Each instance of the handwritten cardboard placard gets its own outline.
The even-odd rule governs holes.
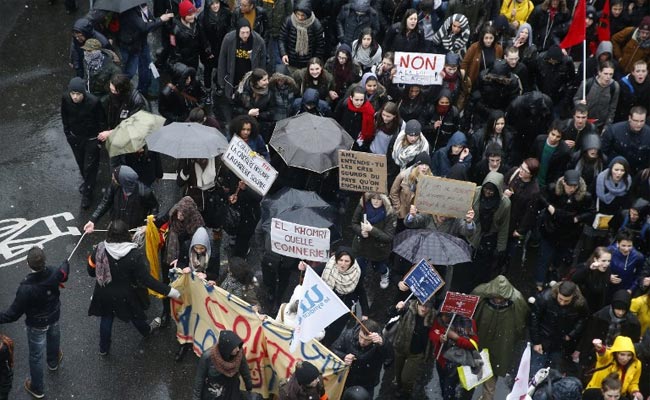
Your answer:
[[[455,180],[437,177],[431,177],[425,176],[419,178],[416,191],[415,206],[421,212],[443,216],[458,218],[464,218],[466,214],[472,207],[476,186],[476,184],[471,182]]]
[[[443,287],[445,283],[434,267],[431,266],[427,261],[423,259],[417,264],[404,276],[403,280],[413,293],[414,296],[418,298],[421,303],[424,303],[430,299],[439,289]]]
[[[471,295],[455,292],[447,292],[442,306],[441,307],[440,312],[449,313],[454,313],[465,317],[471,319],[473,316],[476,308],[480,299],[480,296]]]
[[[395,52],[395,65],[397,69],[396,73],[393,79],[393,83],[427,85],[438,85],[442,84],[442,77],[441,73],[444,66],[445,55],[413,52]]]
[[[387,193],[387,169],[386,156],[375,154],[355,151],[339,150],[339,189],[359,192]]]
[[[271,248],[273,252],[279,254],[294,258],[315,261],[329,261],[330,236],[330,230],[327,228],[319,228],[297,224],[275,218],[273,218],[271,224]]]
[[[235,134],[230,142],[227,150],[222,159],[225,165],[251,188],[263,196],[266,194],[277,177],[277,172],[265,158],[252,151],[250,147],[241,139]]]

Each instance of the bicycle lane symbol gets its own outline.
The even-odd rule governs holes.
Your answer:
[[[0,220],[0,268],[8,266],[24,261],[26,258],[26,253],[34,246],[42,246],[46,243],[62,236],[80,236],[81,233],[78,228],[71,226],[66,226],[59,228],[55,219],[61,219],[65,222],[73,220],[74,216],[68,212],[57,214],[30,220],[19,218]],[[29,236],[31,230],[33,236]]]

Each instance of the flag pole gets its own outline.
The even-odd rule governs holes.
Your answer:
[[[447,339],[448,341],[448,336],[447,336],[451,328],[453,323],[456,316],[456,313],[453,313],[450,321],[444,335]],[[443,348],[444,347],[442,341],[440,347],[435,359],[437,360],[439,358]]]
[[[371,332],[367,329],[363,323],[355,314],[352,310],[349,310],[350,313],[354,318],[360,325],[361,328],[364,332],[364,334],[369,335]]]
[[[586,40],[587,39],[583,40],[583,77],[582,94],[582,98],[586,103],[586,84],[587,86],[586,79],[586,60],[587,62],[586,53],[587,55],[586,49],[587,43],[586,45]]]

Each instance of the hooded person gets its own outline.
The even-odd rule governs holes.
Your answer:
[[[612,61],[615,67],[614,70],[615,72],[614,77],[615,81],[619,79],[621,75],[618,63],[613,54],[613,46],[611,41],[603,41],[599,43],[594,56],[588,58],[586,62],[582,62],[578,68],[579,73],[576,74],[576,79],[582,80],[582,68],[586,68],[586,74],[587,78],[596,76],[598,72],[598,64],[604,61]]]
[[[102,47],[101,43],[98,39],[90,38],[84,44],[81,48],[84,50],[83,57],[83,64],[89,92],[99,97],[104,102],[108,96],[109,92],[109,84],[110,80],[113,75],[121,73],[121,68],[117,65],[119,59],[115,53]]]
[[[462,165],[467,169],[471,166],[472,156],[469,151],[467,139],[464,133],[460,131],[456,131],[451,137],[445,146],[437,150],[433,153],[432,160],[431,169],[434,176],[447,177],[452,167],[458,163]]]
[[[159,99],[159,111],[162,116],[166,118],[166,123],[177,122],[185,122],[188,118],[190,111],[194,108],[201,105],[206,95],[200,83],[196,77],[196,69],[185,64],[179,62],[172,65],[171,70],[171,81],[161,88]]]
[[[83,196],[81,205],[84,209],[90,206],[98,172],[100,156],[100,148],[96,136],[107,127],[106,115],[99,99],[95,96],[87,92],[83,78],[75,77],[70,80],[66,93],[62,94],[61,105],[61,116],[65,137],[71,148],[78,166],[83,182],[79,189]]]
[[[371,400],[372,398],[366,389],[361,386],[353,386],[346,389],[342,396],[341,400]]]
[[[650,247],[650,222],[647,220],[650,213],[650,203],[646,200],[642,198],[637,198],[629,208],[621,211],[613,217],[610,223],[610,228],[614,231],[620,231],[624,229],[633,234],[633,244],[636,249],[643,254],[647,254],[647,251]]]
[[[510,68],[504,60],[495,60],[491,68],[482,70],[478,78],[478,83],[477,87],[478,93],[474,95],[472,102],[474,106],[474,110],[477,115],[472,119],[474,126],[479,126],[481,121],[486,121],[492,111],[497,110],[505,111],[512,102],[523,93],[520,77],[510,71]]]
[[[293,13],[287,18],[282,26],[280,33],[280,38],[278,43],[280,55],[284,64],[298,69],[308,67],[310,58],[317,57],[323,60],[325,48],[325,38],[323,34],[323,28],[320,21],[313,12],[310,0],[298,0],[294,2]]]
[[[611,37],[611,41],[613,49],[613,56],[618,61],[623,73],[627,74],[633,71],[634,63],[639,60],[643,59],[647,60],[650,55],[650,16],[645,16],[637,27],[631,26],[624,29]]]
[[[641,373],[642,365],[641,361],[636,357],[635,347],[631,338],[624,336],[618,336],[611,347],[605,346],[600,339],[594,339],[594,345],[597,355],[596,367],[585,391],[585,396],[590,391],[595,390],[600,391],[602,380],[612,373],[617,374],[622,383],[621,394],[630,398],[639,400],[643,398],[639,390],[639,382]]]
[[[456,14],[450,15],[439,29],[433,36],[433,42],[434,48],[443,54],[454,53],[461,57],[463,57],[466,51],[470,36],[470,27],[467,18],[462,14]]]
[[[294,101],[292,109],[292,114],[297,115],[304,113],[310,113],[319,116],[326,117],[331,114],[331,110],[327,102],[320,99],[318,90],[311,88],[306,88],[302,97],[295,100]]]
[[[503,377],[508,373],[512,371],[514,359],[512,350],[525,338],[529,309],[525,297],[509,281],[505,276],[500,275],[489,282],[477,286],[471,294],[480,297],[474,316],[477,325],[479,341],[484,348],[489,348],[491,365],[495,376],[483,384],[483,399],[488,400],[493,400],[496,387],[496,381],[498,377]]]
[[[473,276],[473,282],[468,282],[470,291],[478,284],[487,282],[495,276],[494,272],[496,265],[504,257],[508,239],[510,212],[510,199],[504,195],[504,176],[497,172],[489,172],[481,186],[476,188],[472,207],[474,211],[474,220],[476,227],[473,235],[470,239],[470,243],[476,251],[473,259],[474,265],[471,271],[481,271]]]
[[[72,37],[70,45],[70,63],[74,69],[78,77],[84,78],[85,74],[84,67],[84,51],[82,47],[88,39],[94,39],[98,40],[102,48],[109,48],[110,44],[107,38],[101,33],[95,30],[92,21],[85,17],[76,20],[72,29]]]
[[[366,28],[371,28],[376,35],[380,30],[379,18],[378,13],[371,5],[371,0],[352,0],[343,6],[340,10],[336,19],[336,26],[337,36],[339,43],[344,43],[351,46],[354,40],[358,38],[362,30]]]
[[[568,165],[569,169],[574,169],[578,171],[585,182],[590,192],[594,193],[596,178],[606,168],[607,162],[607,157],[601,152],[601,141],[600,136],[594,133],[584,135],[582,139],[578,151],[574,152]]]
[[[92,233],[95,227],[95,223],[105,214],[110,210],[111,221],[120,220],[124,221],[130,228],[134,228],[143,225],[147,215],[150,213],[157,213],[158,203],[151,189],[143,184],[139,179],[137,173],[131,168],[125,165],[121,165],[114,169],[112,176],[112,182],[109,188],[105,192],[104,196],[84,227],[84,231],[88,233]]]
[[[518,28],[512,42],[512,47],[517,48],[519,53],[520,62],[524,64],[528,67],[530,66],[537,56],[538,52],[536,45],[533,42],[533,29],[529,23],[523,23]]]
[[[227,99],[232,100],[236,89],[239,83],[246,73],[256,68],[265,69],[267,60],[266,45],[263,38],[251,28],[250,22],[245,18],[240,18],[237,23],[236,29],[226,34],[223,40],[220,54],[219,55],[217,82],[223,89]]]
[[[371,72],[365,72],[360,81],[351,85],[348,89],[346,95],[349,96],[355,87],[359,87],[365,90],[367,100],[371,103],[375,111],[380,110],[383,105],[388,101],[388,97],[386,93],[386,89],[383,85],[379,83],[378,79],[375,73]]]
[[[245,398],[240,388],[242,378],[249,398],[253,387],[251,375],[246,358],[244,357],[243,342],[235,332],[228,330],[221,330],[217,344],[204,351],[199,361],[194,382],[192,400],[215,400],[220,399],[241,400]]]

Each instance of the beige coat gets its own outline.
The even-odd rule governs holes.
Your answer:
[[[415,202],[415,191],[412,191],[408,182],[408,177],[411,172],[413,167],[402,170],[393,183],[390,192],[390,200],[394,210],[398,213],[398,219],[404,219],[409,214],[410,206]]]

